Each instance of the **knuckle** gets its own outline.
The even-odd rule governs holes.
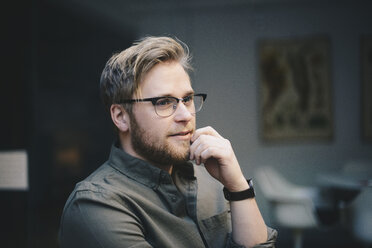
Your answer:
[[[210,153],[210,148],[206,148],[201,155],[202,158],[204,159],[208,158],[208,157]]]
[[[207,137],[207,135],[203,134],[202,135],[201,134],[199,138],[201,142],[201,146],[202,144],[202,143],[206,141]]]
[[[211,131],[215,130],[210,126],[208,126],[207,125],[206,130]]]

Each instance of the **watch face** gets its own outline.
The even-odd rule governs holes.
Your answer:
[[[249,186],[252,187],[253,187],[253,181],[254,180],[250,179],[248,181]]]
[[[254,195],[255,195],[255,191],[253,185],[253,180],[251,179],[249,179],[248,182],[249,185],[252,190]]]

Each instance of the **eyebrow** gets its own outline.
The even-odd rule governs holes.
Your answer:
[[[196,93],[192,90],[191,90],[187,92],[183,95],[182,99],[183,98],[189,96],[193,94],[194,94]],[[176,97],[170,94],[164,94],[157,97]]]

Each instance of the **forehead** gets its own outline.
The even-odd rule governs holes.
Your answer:
[[[162,96],[166,96],[168,95],[178,97],[182,97],[193,92],[189,76],[182,67],[180,63],[176,62],[164,62],[158,64],[151,69],[144,78],[140,85],[140,91],[143,98],[151,97]]]

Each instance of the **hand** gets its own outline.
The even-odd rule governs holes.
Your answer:
[[[211,127],[205,127],[196,130],[191,140],[192,143],[190,149],[190,159],[195,161],[197,165],[204,164],[209,174],[219,181],[230,191],[241,191],[246,189],[249,187],[240,167],[233,150],[230,141],[224,138],[216,131]]]

